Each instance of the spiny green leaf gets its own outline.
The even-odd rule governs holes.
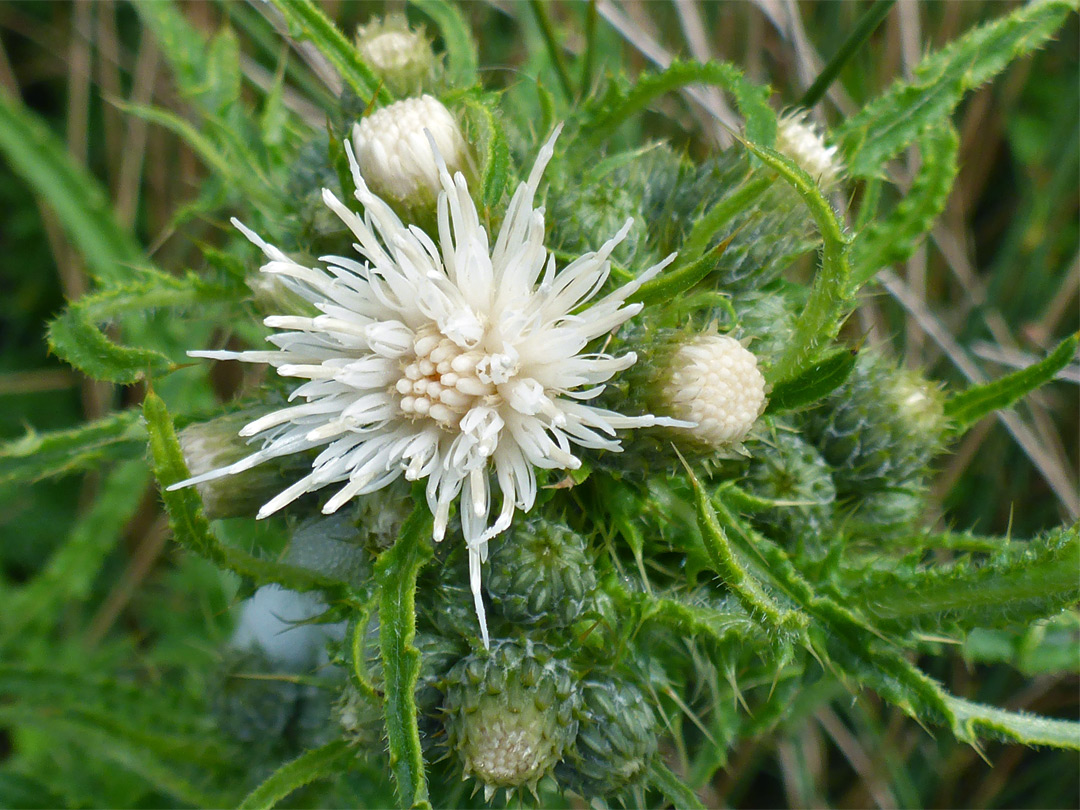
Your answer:
[[[853,305],[849,260],[850,241],[838,217],[812,178],[792,161],[773,150],[751,142],[745,142],[746,147],[766,165],[778,172],[800,195],[815,221],[822,239],[822,259],[806,305],[795,321],[790,346],[769,371],[776,380],[796,379],[816,361],[822,350],[837,334]]]
[[[747,138],[756,142],[772,144],[776,136],[776,116],[768,102],[770,92],[768,87],[757,85],[745,79],[741,70],[726,62],[713,62],[703,63],[675,61],[662,72],[641,76],[627,93],[610,94],[599,101],[600,108],[587,114],[589,137],[592,143],[598,143],[611,134],[619,125],[644,108],[654,99],[680,87],[699,83],[719,86],[732,93],[740,110],[746,119],[745,130]]]
[[[886,217],[875,222],[858,235],[853,245],[853,283],[857,288],[866,282],[883,267],[905,261],[911,256],[920,240],[944,209],[958,171],[959,136],[954,126],[947,122],[927,131],[919,139],[922,164],[907,194]]]
[[[356,754],[345,740],[338,739],[303,754],[279,768],[246,797],[239,805],[240,810],[268,810],[294,791],[316,780],[338,776],[345,770],[350,759],[354,759]]]
[[[415,591],[418,571],[432,555],[431,536],[433,520],[425,504],[421,500],[403,525],[395,545],[380,556],[375,568],[375,576],[380,588],[379,619],[380,652],[385,672],[385,710],[391,769],[394,775],[399,799],[403,807],[429,807],[425,769],[419,737],[415,691],[420,669],[420,653],[412,643],[415,635]]]
[[[106,461],[132,458],[143,454],[145,447],[145,432],[137,409],[113,413],[96,421],[87,423],[71,429],[41,433],[32,430],[22,437],[0,445],[0,486],[17,482],[32,483],[47,478],[97,466]]]
[[[478,60],[476,45],[458,7],[442,0],[410,0],[410,4],[428,17],[436,24],[442,37],[447,53],[448,72],[451,83],[459,87],[471,87],[476,84]]]
[[[366,101],[376,99],[382,104],[393,102],[393,97],[369,66],[364,63],[356,49],[319,7],[309,0],[273,0],[274,4],[285,18],[295,36],[311,42],[326,59],[337,69],[345,83],[361,98]]]
[[[847,349],[839,349],[802,371],[797,377],[776,382],[770,392],[766,414],[776,414],[806,406],[820,400],[844,383],[855,366],[857,353]]]
[[[239,43],[233,30],[226,26],[215,34],[208,49],[205,69],[208,82],[207,94],[209,102],[220,118],[227,118],[232,107],[240,100],[241,77]]]
[[[960,435],[985,416],[997,410],[1009,407],[1033,390],[1048,382],[1075,357],[1080,337],[1079,333],[1068,337],[1051,353],[1041,361],[989,383],[972,387],[949,398],[945,405],[945,414],[951,422],[952,435]]]
[[[109,321],[126,312],[143,311],[154,308],[220,303],[236,293],[214,285],[206,284],[193,275],[182,279],[155,272],[147,272],[143,282],[110,288],[82,298],[75,302],[49,326],[50,349],[62,359],[92,377],[122,384],[130,384],[142,379],[147,369],[160,370],[170,367],[173,361],[153,348],[138,348],[120,345],[111,340],[99,327],[99,323]]]
[[[717,519],[715,510],[698,478],[687,465],[686,472],[694,491],[699,525],[707,554],[715,571],[738,598],[749,615],[763,619],[770,629],[790,633],[805,630],[808,618],[797,611],[786,609],[776,603],[744,566],[729,543],[726,533]]]
[[[966,92],[980,85],[1005,68],[1012,60],[1041,46],[1056,32],[1075,5],[1074,0],[1044,0],[1023,5],[1007,16],[973,29],[940,51],[926,57],[914,70],[912,82],[899,82],[842,124],[835,133],[843,145],[850,174],[856,177],[874,177],[881,174],[884,163],[917,138],[927,129],[940,123],[951,114]]]
[[[1080,598],[1080,530],[1075,525],[1069,529],[1052,531],[1027,542],[1013,542],[981,564],[964,559],[949,565],[936,564],[924,570],[860,573],[859,585],[851,595],[866,614],[886,625],[971,628],[1026,623],[1052,615]]]
[[[970,738],[989,737],[1029,745],[1042,745],[1074,750],[1080,750],[1080,723],[1047,718],[1033,714],[1013,712],[972,702],[961,698],[949,696],[949,704],[961,726],[965,728]]]
[[[133,236],[119,225],[112,212],[105,190],[95,177],[72,161],[62,143],[37,116],[4,93],[0,93],[0,153],[6,157],[8,163],[53,210],[69,239],[85,260],[90,273],[98,282],[111,284],[138,279],[143,274],[139,267],[146,264],[143,251]]]
[[[212,531],[204,515],[197,489],[190,487],[172,491],[166,489],[172,484],[190,477],[175,431],[172,420],[162,399],[151,391],[146,395],[143,405],[155,475],[162,489],[162,498],[169,516],[169,524],[177,541],[193,552],[260,585],[274,582],[295,591],[321,590],[336,598],[348,600],[349,595],[340,583],[302,568],[259,558],[240,549],[222,544]]]
[[[490,208],[494,207],[502,197],[507,185],[511,166],[509,146],[504,130],[494,110],[484,101],[468,96],[463,100],[469,108],[475,112],[482,124],[485,134],[483,139],[484,149],[482,160],[482,197],[484,205]]]

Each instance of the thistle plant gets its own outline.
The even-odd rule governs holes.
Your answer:
[[[196,255],[173,267],[144,251],[90,192],[65,197],[56,214],[84,251],[94,285],[49,324],[50,350],[88,378],[127,388],[140,401],[70,430],[32,434],[0,447],[0,480],[14,484],[91,471],[101,475],[95,516],[26,584],[0,583],[11,619],[0,630],[0,727],[11,729],[11,769],[0,760],[0,795],[83,806],[437,806],[699,806],[724,801],[758,746],[776,741],[784,769],[813,717],[844,747],[845,723],[881,737],[882,718],[984,752],[989,742],[1080,750],[1080,723],[993,706],[948,676],[958,656],[1058,675],[1075,669],[1080,536],[1073,512],[1024,538],[954,524],[933,491],[937,475],[978,424],[1052,382],[1076,357],[1076,334],[1019,370],[965,385],[903,362],[888,335],[866,330],[878,292],[918,250],[944,208],[962,158],[954,117],[967,92],[1052,40],[1074,7],[1058,0],[1021,6],[964,33],[827,128],[815,84],[798,105],[726,61],[679,62],[631,76],[588,8],[521,7],[531,79],[509,79],[481,66],[498,55],[453,4],[415,0],[404,14],[342,28],[308,0],[280,0],[235,13],[234,24],[252,40],[288,48],[254,99],[243,86],[239,37],[227,26],[208,41],[171,2],[135,4],[140,23],[159,45],[188,117],[162,107],[125,105],[126,114],[177,133],[208,168],[196,197],[175,220]],[[149,473],[175,548],[168,614],[183,634],[154,636],[136,657],[134,640],[94,630],[94,667],[83,668],[75,645],[43,664],[62,606],[114,572],[98,539],[137,510]],[[26,111],[0,96],[0,151],[35,182],[88,183]],[[66,759],[56,784],[25,775],[54,761],[42,744],[85,736],[126,776],[107,785]],[[714,121],[667,113],[704,85],[735,105],[718,146]],[[824,75],[822,88],[880,19],[878,3]],[[62,721],[45,710],[61,696],[84,696]],[[1016,655],[993,659],[988,639],[1016,641]],[[580,32],[580,49],[558,41],[567,31]],[[912,173],[898,182],[899,157],[907,154]]]

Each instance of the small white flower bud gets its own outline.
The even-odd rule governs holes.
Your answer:
[[[411,30],[403,15],[391,15],[383,19],[376,19],[357,29],[356,46],[362,59],[385,83],[395,95],[415,94],[421,91],[425,82],[432,77],[436,66],[436,58],[423,31]]]
[[[239,431],[251,418],[251,412],[239,412],[221,416],[205,422],[192,424],[179,431],[178,439],[183,456],[192,476],[201,475],[236,462],[251,454],[252,449],[245,440],[238,436]],[[247,470],[234,476],[206,481],[195,485],[202,499],[205,516],[210,519],[253,516],[264,501],[280,488],[280,471],[268,466]]]
[[[757,366],[757,358],[733,337],[712,334],[698,336],[678,346],[671,358],[669,375],[663,389],[663,399],[672,416],[697,425],[685,433],[716,449],[729,448],[738,450],[766,405],[766,383]]]
[[[778,128],[775,146],[775,150],[789,158],[810,175],[824,189],[828,189],[836,183],[842,172],[842,166],[837,156],[838,148],[835,146],[827,147],[823,137],[815,126],[807,121],[807,112],[801,111],[782,116],[778,122]]]
[[[425,131],[430,133],[451,174],[466,170],[468,163],[467,148],[457,121],[446,107],[431,95],[424,95],[394,103],[378,110],[353,126],[353,145],[361,174],[373,193],[389,202],[398,204],[412,212],[433,207],[441,187],[437,164]]]

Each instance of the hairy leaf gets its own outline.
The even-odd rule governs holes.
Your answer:
[[[1012,60],[1041,46],[1056,32],[1075,5],[1071,0],[1043,0],[1021,6],[1007,16],[973,29],[941,50],[925,58],[914,70],[912,82],[900,81],[841,125],[835,133],[843,145],[850,174],[856,177],[874,177],[881,174],[884,163],[918,138],[929,128],[940,124],[951,114],[966,92],[978,86],[1005,68]]]
[[[1027,542],[1013,542],[984,562],[976,562],[966,559],[947,565],[936,564],[925,569],[862,573],[852,596],[866,614],[888,627],[957,627],[964,629],[1026,623],[1052,615],[1080,599],[1080,530],[1075,526],[1069,529],[1052,531]]]
[[[853,283],[858,288],[883,267],[905,261],[912,255],[919,241],[931,228],[934,222],[944,209],[958,171],[959,135],[950,122],[927,130],[919,139],[922,164],[907,194],[886,217],[875,222],[859,234],[853,245]]]
[[[239,805],[240,810],[268,810],[297,789],[317,780],[339,776],[350,759],[355,759],[356,753],[345,740],[337,739],[320,747],[308,751],[279,768],[246,797]]]
[[[225,545],[216,537],[203,513],[198,490],[192,487],[169,492],[167,487],[190,476],[180,448],[172,421],[163,401],[150,391],[144,400],[143,411],[146,420],[154,472],[162,489],[162,498],[169,516],[169,524],[176,540],[191,551],[260,585],[276,583],[295,591],[321,590],[334,597],[347,600],[350,596],[339,582],[299,567],[260,558],[240,549]]]
[[[960,435],[989,413],[1011,406],[1027,394],[1049,381],[1076,356],[1080,333],[1068,337],[1043,360],[989,383],[972,387],[951,397],[945,404],[945,413],[951,422],[951,432],[955,435]]]
[[[815,181],[793,162],[779,153],[748,141],[745,146],[766,165],[778,172],[800,195],[814,219],[823,240],[821,262],[806,305],[795,321],[790,346],[770,369],[771,376],[778,380],[794,379],[802,375],[817,359],[821,352],[835,337],[853,305],[849,260],[850,241],[836,213],[822,195]]]
[[[380,588],[379,619],[379,640],[386,681],[384,705],[391,766],[402,807],[430,807],[422,751],[419,737],[415,691],[420,669],[420,653],[413,644],[415,633],[415,596],[418,571],[432,555],[431,541],[432,517],[422,500],[403,524],[396,544],[380,556],[375,569],[375,576]]]
[[[74,428],[43,433],[30,430],[22,437],[0,445],[0,486],[17,482],[31,483],[47,478],[91,468],[111,460],[129,459],[143,454],[145,447],[145,434],[139,410],[133,409],[114,413],[93,422],[89,422]]]
[[[794,378],[779,381],[773,384],[766,410],[767,414],[776,414],[810,405],[822,399],[844,383],[851,373],[855,365],[857,353],[846,349],[839,349],[807,368]]]
[[[393,101],[393,97],[376,75],[361,59],[357,50],[318,6],[310,0],[273,0],[274,4],[285,18],[294,36],[305,39],[313,44],[326,59],[337,69],[345,83],[361,98],[366,101],[376,99],[384,105]]]
[[[729,63],[721,62],[700,63],[676,61],[661,72],[640,77],[627,93],[612,92],[600,100],[600,110],[590,111],[588,129],[592,143],[598,143],[611,134],[619,125],[644,108],[657,97],[687,85],[700,83],[719,86],[732,93],[740,110],[746,119],[745,130],[747,138],[756,142],[772,144],[776,136],[776,116],[768,102],[770,92],[768,87],[756,85],[744,78],[742,71]]]

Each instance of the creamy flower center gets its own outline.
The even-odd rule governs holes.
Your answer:
[[[490,355],[475,349],[464,349],[445,336],[432,324],[417,331],[413,344],[413,355],[402,362],[402,376],[395,385],[396,392],[400,395],[399,406],[402,413],[413,418],[428,417],[446,429],[457,430],[463,416],[483,399],[497,394],[496,384],[512,376],[514,369],[508,368],[506,355]]]

